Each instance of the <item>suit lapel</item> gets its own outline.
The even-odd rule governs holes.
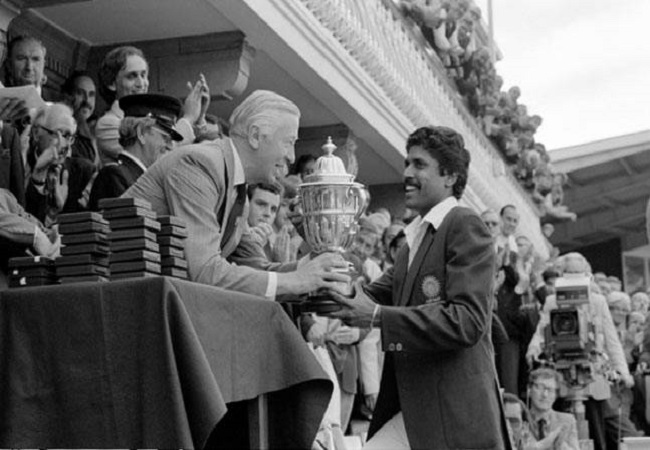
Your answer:
[[[394,305],[398,303],[404,286],[404,282],[407,272],[408,267],[409,249],[408,245],[403,245],[397,254],[394,266],[393,281],[394,285],[393,292],[394,297],[393,301]]]
[[[242,213],[246,207],[246,197],[245,184],[235,196],[236,191],[234,184],[234,176],[235,166],[233,146],[229,140],[223,148],[225,165],[225,182],[226,190],[223,201],[218,214],[221,231],[221,243],[220,245],[223,255],[227,256],[234,250],[233,237],[241,235],[236,232],[238,225],[238,218],[246,215]]]
[[[398,305],[403,306],[407,305],[409,303],[413,289],[413,286],[418,274],[422,269],[423,264],[425,257],[434,241],[435,232],[432,225],[428,225],[427,230],[418,250],[406,275],[402,292],[399,297],[399,301]]]

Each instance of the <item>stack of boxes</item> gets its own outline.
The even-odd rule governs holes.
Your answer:
[[[50,258],[38,256],[34,257],[16,257],[9,259],[8,263],[9,273],[9,288],[21,287],[38,286],[57,284],[57,280],[55,271],[54,260]]]
[[[162,259],[162,274],[167,276],[184,279],[188,278],[187,266],[184,250],[187,233],[185,224],[180,218],[173,216],[160,216],[158,220],[161,226],[158,236],[158,242]]]
[[[100,200],[99,205],[101,212],[85,212],[61,214],[58,218],[62,244],[60,257],[54,259],[43,257],[24,257],[12,258],[9,262],[10,276],[9,287],[34,286],[91,281],[98,282],[128,278],[163,275],[183,279],[188,279],[188,265],[184,254],[185,241],[188,235],[185,223],[176,216],[161,216],[157,220],[149,202],[135,198],[113,198]]]
[[[110,230],[108,222],[98,213],[92,212],[78,212],[80,213],[61,214],[58,218],[62,244],[61,257],[55,259],[56,273],[61,283],[70,283],[88,281],[101,282],[109,280],[110,272],[108,265],[108,257],[109,253],[108,236]]]
[[[111,229],[109,234],[110,246],[110,259],[111,279],[115,280],[127,278],[155,276],[160,276],[161,271],[159,247],[156,241],[156,232],[161,228],[156,219],[156,213],[152,211],[150,203],[144,200],[135,198],[113,198],[100,200],[99,206],[105,219],[109,221]]]

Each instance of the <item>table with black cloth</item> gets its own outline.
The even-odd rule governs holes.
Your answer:
[[[171,278],[156,277],[103,283],[86,283],[0,291],[0,448],[225,448],[248,445],[250,407],[241,407],[264,395],[268,420],[268,441],[271,448],[310,448],[329,400],[332,385],[290,320],[278,304],[247,295]]]

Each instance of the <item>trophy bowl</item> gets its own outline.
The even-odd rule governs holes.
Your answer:
[[[317,160],[315,173],[305,178],[305,182],[299,185],[299,196],[303,214],[304,237],[315,255],[327,252],[345,253],[352,243],[358,228],[358,220],[365,211],[369,202],[369,194],[364,185],[354,182],[354,176],[345,172],[342,161],[331,153],[335,147],[328,138],[328,143],[322,147],[326,154]],[[324,313],[339,310],[340,305],[329,299],[326,292],[312,292],[303,304],[302,311]],[[351,284],[347,284],[339,289],[342,293],[351,293]],[[352,270],[348,268],[340,272],[352,275]]]

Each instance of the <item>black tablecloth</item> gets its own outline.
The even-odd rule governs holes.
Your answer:
[[[270,445],[276,448],[309,448],[328,403],[332,386],[292,323],[278,304],[246,295],[179,280],[160,277],[94,284],[80,284],[0,291],[0,448],[102,448],[202,448],[230,405],[268,393]],[[219,436],[213,435],[209,442],[219,442]],[[247,433],[245,423],[240,433]]]

